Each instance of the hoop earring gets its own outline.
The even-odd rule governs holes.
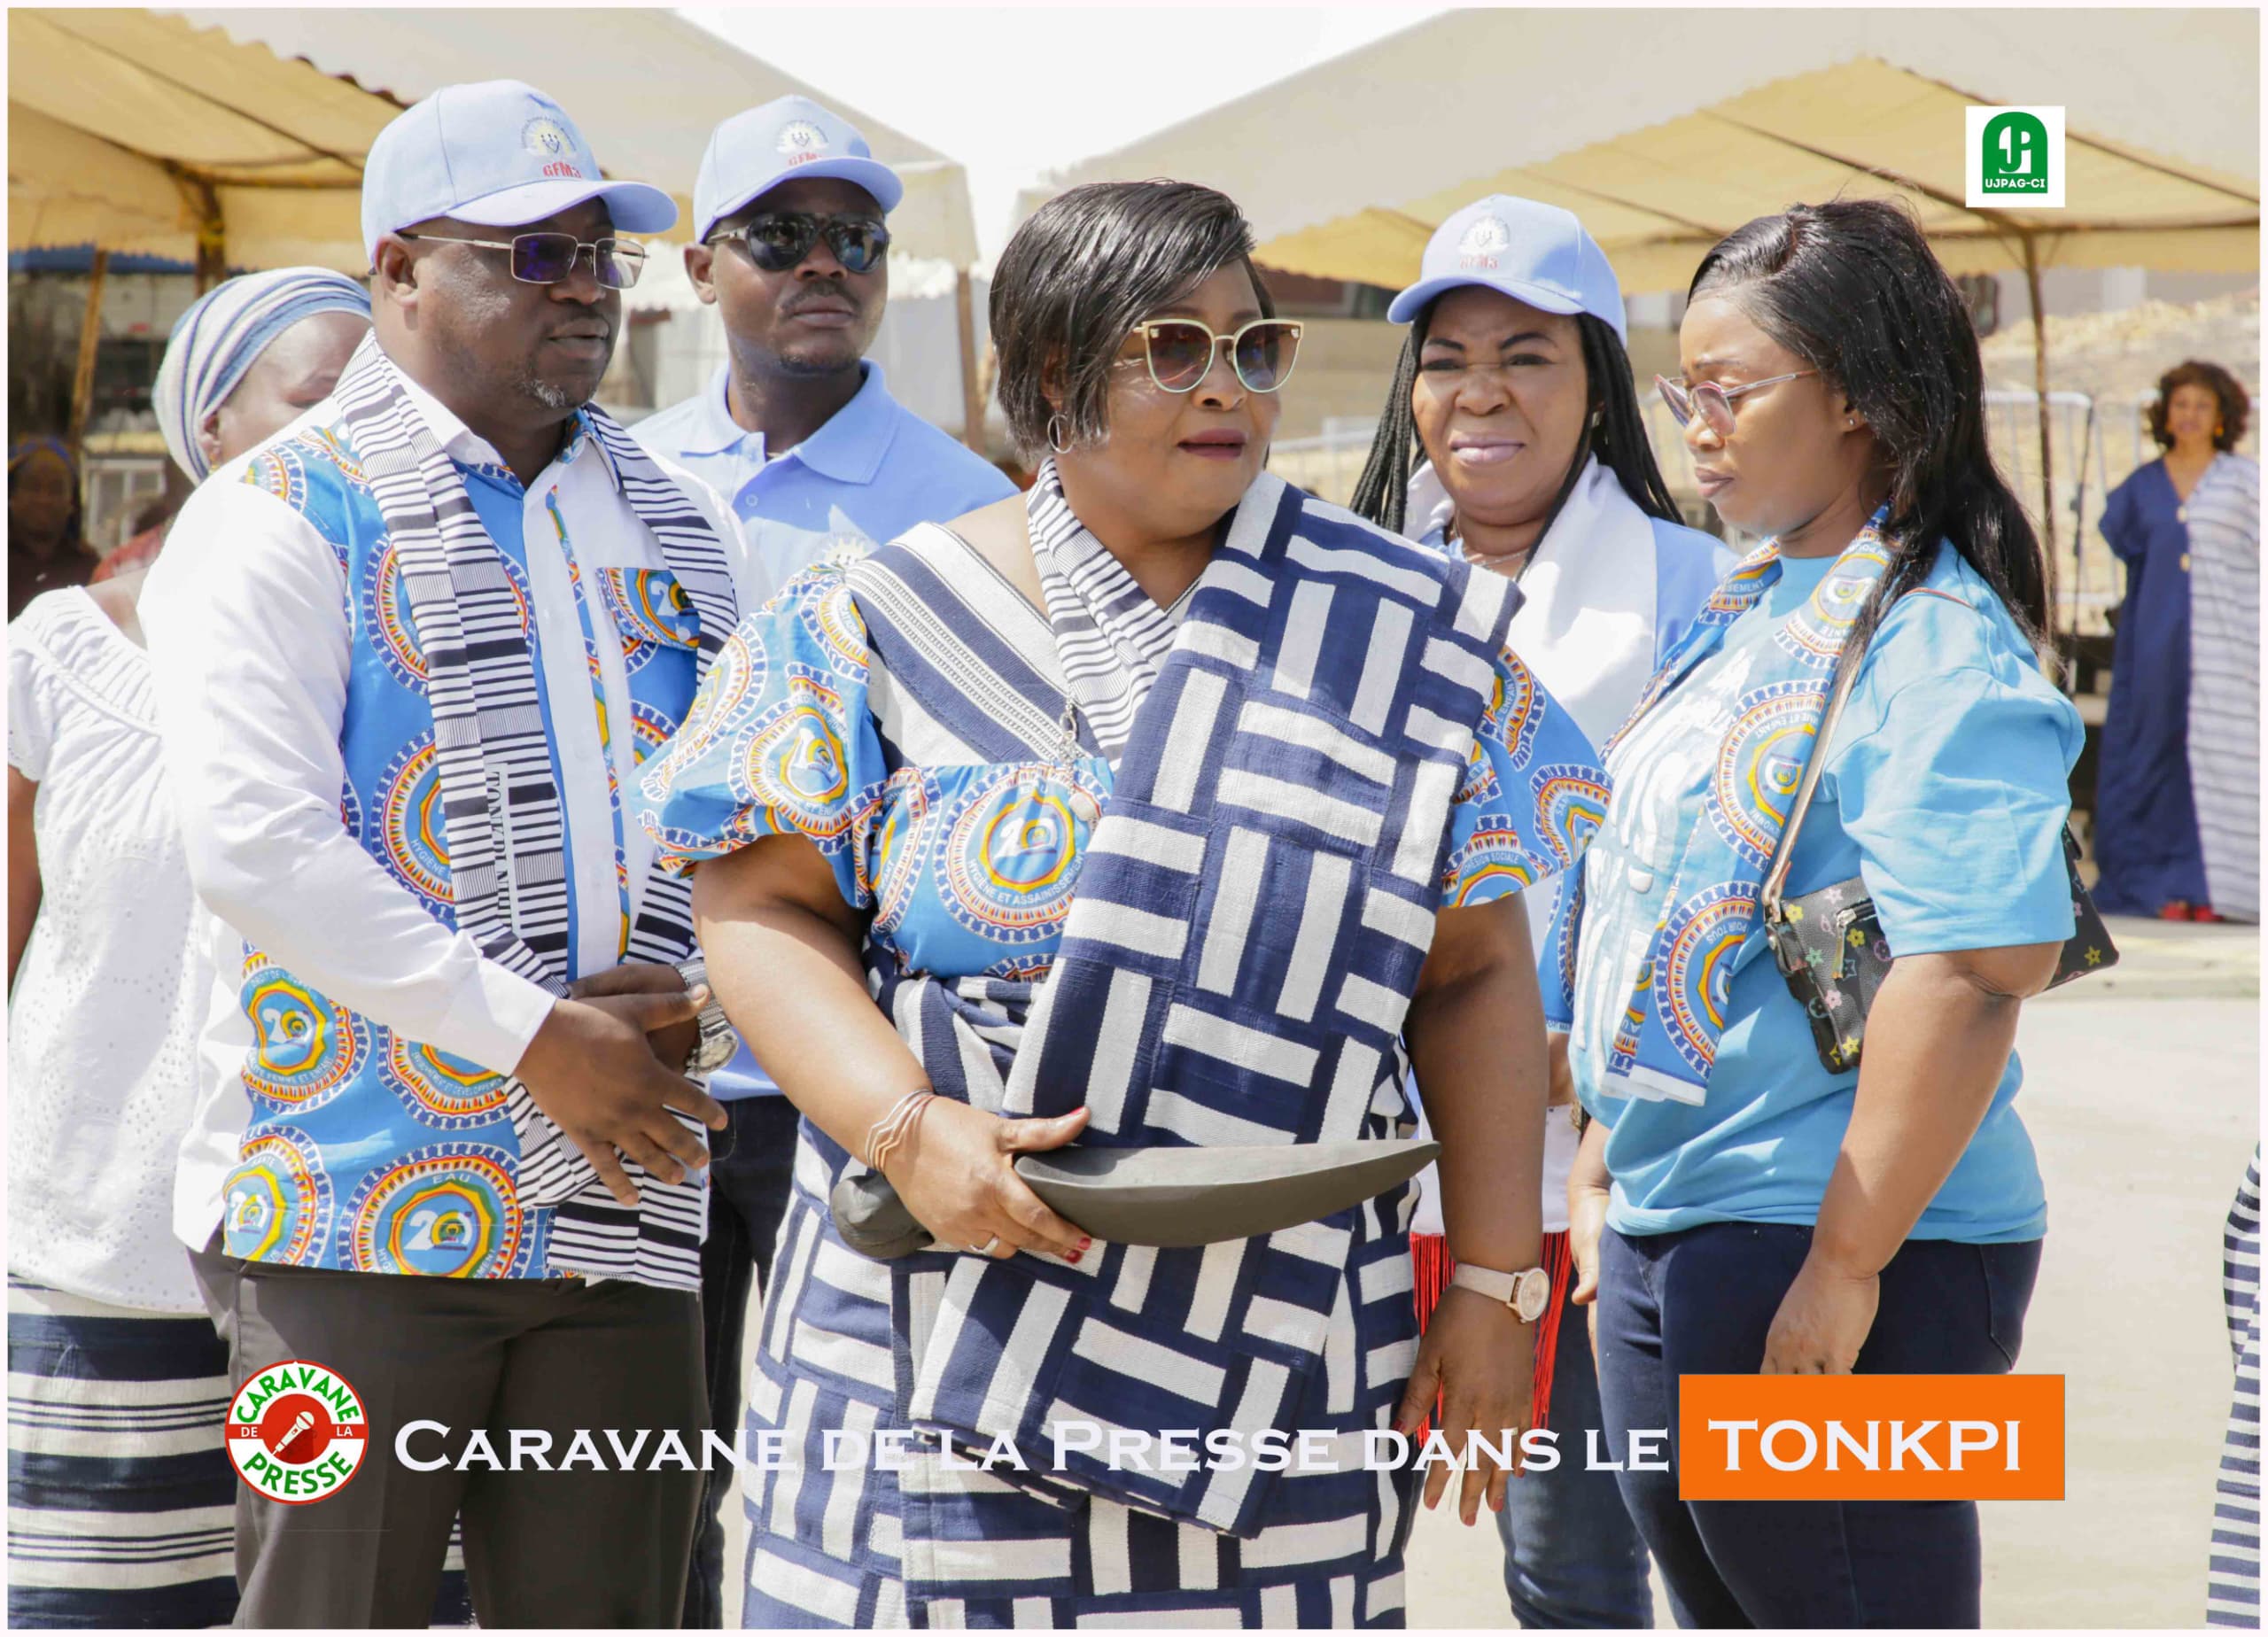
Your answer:
[[[1047,443],[1052,451],[1058,455],[1068,453],[1075,446],[1075,441],[1070,436],[1070,423],[1067,416],[1060,412],[1050,415],[1045,430]],[[1059,441],[1058,426],[1060,422],[1063,429],[1063,434]]]

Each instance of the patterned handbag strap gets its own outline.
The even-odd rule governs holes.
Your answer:
[[[1788,819],[1776,843],[1770,867],[1759,888],[1759,904],[1767,922],[1778,921],[1783,886],[1790,866],[1794,847],[1823,769],[1825,754],[1856,680],[1863,655],[1852,655],[1817,729]]]

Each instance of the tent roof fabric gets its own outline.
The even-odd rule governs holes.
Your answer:
[[[1606,250],[1627,293],[1684,288],[1705,249],[1741,223],[1798,201],[1868,194],[1898,196],[1914,207],[1949,268],[1965,273],[2010,268],[2014,233],[2031,234],[2043,265],[2251,271],[2258,267],[2257,14],[2230,12],[1703,12],[1603,10],[1578,12],[1457,12],[1293,77],[1053,179],[1059,186],[1110,176],[1177,175],[1224,188],[1254,221],[1262,262],[1298,273],[1394,286],[1412,279],[1432,227],[1472,199],[1498,191],[1557,203],[1579,213]],[[2047,84],[2067,97],[2066,209],[1972,212],[1964,206],[1965,105],[2028,100]],[[2153,151],[2169,139],[2184,144],[2179,158]]]
[[[229,264],[253,268],[310,262],[358,273],[368,269],[358,224],[361,167],[372,138],[403,106],[455,80],[513,76],[540,87],[570,110],[612,175],[651,181],[671,191],[688,221],[692,179],[711,128],[728,115],[788,92],[819,93],[668,12],[591,9],[556,13],[470,8],[459,10],[12,10],[9,15],[11,249],[80,243],[187,259],[194,256],[201,188],[212,188],[226,230]],[[905,253],[969,266],[977,253],[964,172],[946,156],[823,96],[865,132],[877,154],[904,175],[907,191],[890,224]]]

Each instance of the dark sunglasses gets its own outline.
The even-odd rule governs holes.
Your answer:
[[[1280,389],[1293,374],[1303,327],[1296,322],[1270,319],[1253,321],[1229,335],[1219,335],[1197,320],[1151,320],[1138,326],[1150,375],[1160,389],[1176,394],[1193,392],[1211,369],[1216,352],[1223,345],[1228,345],[1233,371],[1248,391],[1270,394]]]
[[[397,236],[404,239],[450,243],[510,252],[510,273],[517,281],[536,284],[555,284],[570,277],[584,251],[591,252],[597,283],[609,289],[626,289],[635,285],[646,260],[647,251],[634,243],[610,237],[580,242],[572,233],[543,231],[521,234],[508,242],[479,240],[403,231]]]
[[[718,229],[707,242],[713,244],[726,239],[739,239],[759,269],[775,274],[798,267],[822,237],[845,271],[857,275],[869,272],[883,261],[891,237],[881,221],[868,216],[849,214],[825,216],[798,212],[765,212],[742,224]]]

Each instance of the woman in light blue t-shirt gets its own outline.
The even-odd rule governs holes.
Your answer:
[[[1659,387],[1682,426],[1701,487],[1728,524],[1767,541],[1725,579],[1606,755],[1613,794],[1560,939],[1575,1090],[1591,1117],[1570,1187],[1579,1300],[1594,1300],[1603,1404],[1619,1457],[1627,1428],[1677,1427],[1677,1379],[1687,1373],[1999,1373],[2013,1367],[2047,1223],[2040,1175],[2013,1100],[2022,1077],[2012,1051],[2020,1001],[2046,986],[2075,921],[2061,842],[2080,719],[2039,671],[2034,645],[2047,621],[2044,565],[2035,535],[1986,454],[1977,345],[1960,296],[1907,213],[1876,201],[1795,207],[1743,227],[1704,259],[1681,330],[1682,379]],[[1674,1470],[1620,1475],[1682,1625],[1975,1625],[1979,1618],[1980,1543],[1973,1503],[1682,1502]],[[1840,1074],[1822,1066],[1806,1011],[1775,964],[1755,907],[1807,759],[1825,757],[1784,884],[1789,900],[1827,889],[1871,896],[1893,963],[1866,1020],[1862,1067]],[[1852,684],[1838,727],[1817,748],[1828,698],[1848,671]]]

